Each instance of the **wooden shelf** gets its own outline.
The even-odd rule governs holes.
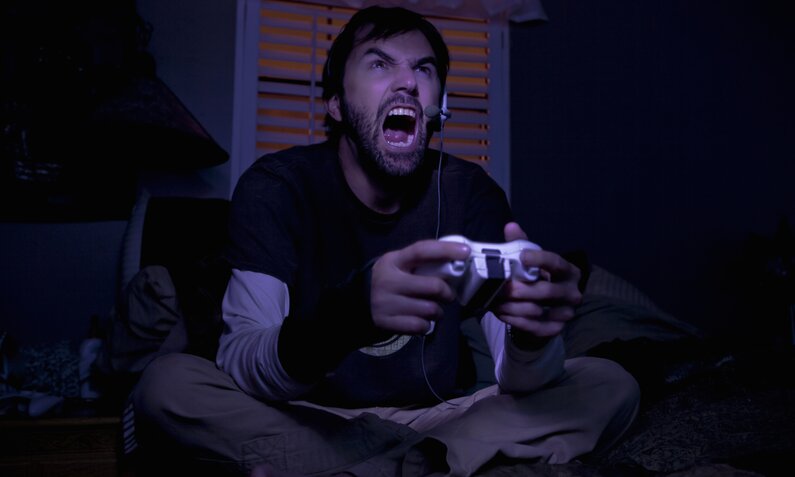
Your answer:
[[[120,466],[121,442],[120,417],[58,417],[39,419],[0,419],[0,475],[7,477],[23,476],[30,477],[47,476],[116,477],[127,474]]]

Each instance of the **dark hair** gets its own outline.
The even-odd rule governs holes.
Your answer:
[[[337,36],[329,50],[323,71],[323,99],[327,101],[335,95],[344,96],[343,84],[345,65],[353,47],[370,40],[386,39],[400,34],[417,31],[423,34],[428,41],[435,55],[440,83],[442,91],[445,85],[450,62],[448,49],[441,35],[435,27],[421,15],[401,7],[388,8],[377,6],[371,6],[355,13]],[[356,37],[363,27],[373,27],[361,39]],[[326,123],[333,130],[336,122],[327,115]]]

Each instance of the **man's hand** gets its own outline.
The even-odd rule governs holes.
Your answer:
[[[541,279],[532,283],[526,283],[513,279],[504,285],[501,295],[492,306],[492,310],[497,317],[515,329],[523,331],[540,338],[553,337],[561,332],[566,322],[574,318],[574,307],[581,302],[582,296],[578,288],[580,270],[575,266],[551,251],[524,250],[521,255],[521,262],[528,267],[538,267],[541,271]],[[506,242],[521,239],[527,240],[527,236],[516,222],[510,222],[504,228]]]
[[[440,303],[451,302],[455,297],[454,292],[444,280],[438,277],[424,276],[413,274],[413,270],[420,265],[439,261],[465,260],[470,254],[470,247],[459,243],[425,240],[413,244],[405,248],[385,254],[378,259],[372,267],[370,304],[373,321],[377,328],[401,334],[422,334],[430,330],[430,322],[441,318],[443,311]]]

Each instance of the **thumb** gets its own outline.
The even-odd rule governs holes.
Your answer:
[[[510,222],[504,226],[504,233],[506,242],[510,242],[516,240],[527,240],[527,236],[518,223],[514,222]]]

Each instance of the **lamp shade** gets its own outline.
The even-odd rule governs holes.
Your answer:
[[[90,133],[96,137],[87,140],[96,154],[122,161],[134,169],[157,169],[177,170],[196,169],[219,165],[227,161],[229,157],[228,153],[220,147],[207,131],[170,88],[156,76],[134,76],[117,93],[98,105],[91,117]]]
[[[137,15],[134,0],[107,2],[74,2],[6,0],[0,2],[0,146],[0,220],[38,221],[106,220],[126,217],[134,200],[137,180],[146,169],[181,171],[201,169],[224,163],[229,156],[169,87],[157,77],[155,61],[146,50],[151,28]]]

